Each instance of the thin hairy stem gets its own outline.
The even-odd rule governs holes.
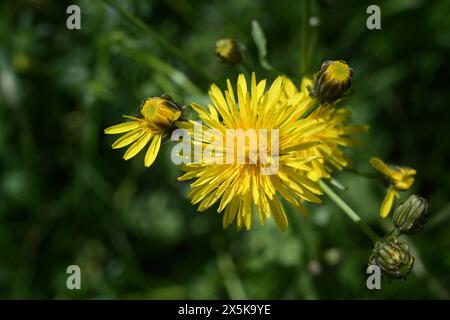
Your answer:
[[[357,225],[366,236],[371,239],[373,243],[377,242],[379,239],[379,237],[365,221],[363,221],[359,215],[343,200],[323,181],[319,181],[319,184],[324,191],[330,198],[332,200],[339,206],[350,219],[357,224]]]

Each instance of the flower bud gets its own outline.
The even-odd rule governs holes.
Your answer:
[[[387,276],[392,279],[405,279],[412,269],[414,264],[415,258],[409,253],[409,249],[407,245],[400,242],[395,238],[385,241],[378,241],[375,246],[369,259],[369,263],[373,265],[378,265],[384,273]]]
[[[343,60],[335,61],[328,60],[322,63],[320,71],[316,73],[314,86],[313,88],[309,87],[308,89],[312,98],[318,98],[321,104],[332,103],[342,97],[350,87],[353,73],[353,71]]]
[[[174,121],[178,120],[182,113],[179,111],[180,107],[174,103],[172,99],[169,96],[165,95],[160,97],[151,97],[144,100],[141,105],[141,114],[143,115],[146,122],[147,126],[151,127],[157,130],[173,129],[173,125]]]
[[[398,206],[395,211],[393,217],[393,222],[396,228],[403,233],[412,233],[420,231],[426,222],[428,218],[428,204],[427,200],[416,195],[412,195],[405,201]]]
[[[217,56],[222,60],[220,61],[233,65],[241,63],[245,57],[245,53],[246,49],[241,43],[234,39],[228,38],[223,39],[216,40],[215,52]]]

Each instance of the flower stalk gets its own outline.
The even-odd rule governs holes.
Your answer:
[[[314,99],[311,106],[310,107],[300,118],[301,119],[305,119],[310,115],[321,105],[317,99]]]
[[[357,224],[357,225],[366,236],[371,239],[372,243],[376,243],[380,238],[365,221],[361,219],[361,217],[343,200],[324,182],[320,179],[319,185],[330,198],[332,200],[338,205],[351,220]]]

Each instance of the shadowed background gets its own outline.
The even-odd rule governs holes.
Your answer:
[[[137,114],[141,100],[149,96],[167,93],[183,97],[185,102],[205,102],[209,82],[202,73],[223,87],[227,76],[235,83],[240,69],[221,64],[213,54],[215,39],[232,36],[245,43],[259,78],[275,76],[260,69],[251,35],[251,20],[257,19],[267,35],[269,62],[298,82],[302,12],[302,1],[195,1],[181,0],[159,1],[116,1],[119,5],[154,31],[155,35],[138,27],[103,1],[53,1],[45,0],[9,1],[0,3],[0,298],[101,298],[188,299],[240,298],[269,299],[370,298],[449,298],[450,280],[450,205],[448,196],[450,189],[448,128],[450,93],[448,88],[450,34],[450,3],[446,1],[405,0],[377,1],[382,13],[382,30],[369,31],[366,27],[366,8],[375,1],[313,1],[312,11],[321,23],[312,30],[311,68],[316,71],[326,59],[344,59],[354,68],[353,95],[343,102],[353,110],[353,123],[368,123],[372,128],[364,138],[365,144],[349,151],[358,170],[369,171],[368,159],[375,154],[388,162],[411,166],[419,171],[412,192],[428,198],[431,203],[432,217],[424,230],[410,239],[417,259],[414,273],[404,282],[383,282],[383,291],[367,291],[365,269],[372,245],[356,227],[330,200],[310,207],[311,215],[305,218],[288,209],[289,231],[280,233],[271,221],[263,228],[256,219],[251,232],[237,232],[233,226],[223,232],[220,217],[213,209],[200,215],[185,197],[190,186],[175,179],[181,173],[170,161],[171,143],[165,143],[154,165],[148,169],[143,167],[143,154],[125,163],[121,152],[110,150],[114,137],[103,135],[103,128],[122,121],[121,114]],[[350,189],[339,194],[380,233],[390,225],[379,218],[378,209],[386,189],[375,182],[343,171],[335,176]],[[82,290],[67,290],[65,270],[71,264],[80,265],[82,272]],[[66,6],[78,3],[82,13],[82,30],[66,29]],[[196,72],[163,46],[159,38],[172,44],[173,49],[192,59],[202,72]]]

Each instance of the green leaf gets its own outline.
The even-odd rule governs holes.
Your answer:
[[[252,36],[258,50],[259,58],[261,66],[267,70],[271,71],[274,70],[274,69],[267,60],[267,41],[264,32],[259,23],[255,20],[253,20],[252,23]]]
[[[171,81],[175,84],[182,88],[188,93],[194,96],[199,96],[203,95],[203,91],[193,82],[180,70],[167,63],[152,53],[139,50],[130,46],[122,46],[122,52],[127,55],[131,58],[142,63],[146,65],[155,71],[167,77]],[[161,79],[155,79],[160,81]]]

